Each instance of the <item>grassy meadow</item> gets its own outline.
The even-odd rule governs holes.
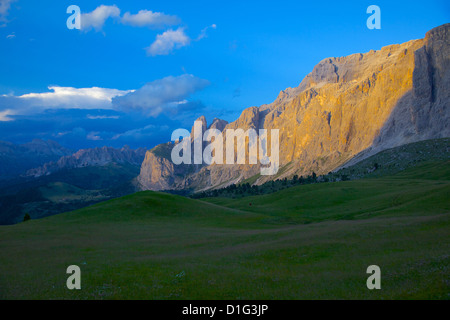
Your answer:
[[[393,175],[351,181],[305,185],[290,188],[271,194],[236,199],[214,198],[197,200],[164,193],[142,192],[101,203],[75,211],[9,226],[0,226],[0,299],[450,299],[450,161],[428,162]],[[70,291],[66,287],[66,267],[77,264],[81,269],[81,290]],[[366,268],[377,264],[381,269],[381,290],[368,291]]]

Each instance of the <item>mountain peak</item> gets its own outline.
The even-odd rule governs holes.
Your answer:
[[[450,23],[428,31],[426,38],[388,46],[365,53],[358,53],[343,57],[326,58],[319,62],[297,87],[282,90],[276,100],[268,105],[246,108],[237,120],[225,126],[230,129],[280,129],[279,153],[281,172],[275,179],[280,179],[294,175],[322,174],[334,170],[359,154],[371,149],[380,151],[392,147],[420,140],[450,136],[448,102],[450,98],[449,68],[450,64],[449,39]],[[154,153],[142,165],[139,180],[144,189],[208,188],[238,182],[258,175],[259,166],[213,165],[194,170],[181,166],[174,166],[169,160],[160,158]],[[274,177],[255,178],[255,183],[260,184]],[[198,120],[206,129],[206,120],[201,116]],[[211,127],[225,123],[215,119]]]
[[[213,122],[211,124],[208,129],[216,129],[220,131],[223,131],[226,126],[229,123],[226,121],[218,118],[214,118]]]

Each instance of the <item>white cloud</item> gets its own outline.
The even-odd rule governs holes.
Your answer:
[[[118,119],[121,117],[117,116],[100,115],[92,115],[88,114],[87,117],[87,118],[92,120],[105,119]]]
[[[102,5],[98,7],[93,11],[89,13],[81,14],[81,29],[85,31],[89,31],[93,28],[97,31],[101,31],[104,25],[106,20],[111,17],[120,17],[120,9],[116,5],[108,6]]]
[[[37,114],[50,109],[82,109],[87,110],[98,109],[141,112],[147,115],[156,117],[163,112],[170,114],[196,110],[204,106],[198,101],[187,101],[189,96],[209,85],[209,81],[187,74],[175,77],[171,76],[148,83],[138,90],[122,90],[96,87],[84,88],[49,86],[49,91],[40,93],[29,93],[21,95],[0,95],[0,121],[10,121],[15,120],[13,116]],[[92,120],[101,119],[119,119],[118,115],[89,114],[85,117]]]
[[[207,33],[208,29],[216,29],[217,27],[217,25],[215,24],[213,24],[209,26],[204,28],[205,29],[202,29],[200,34],[197,38],[196,40],[198,41],[202,39],[207,37]]]
[[[141,88],[135,91],[123,96],[113,98],[112,104],[116,108],[122,110],[137,110],[142,111],[152,116],[157,116],[165,110],[181,104],[185,104],[185,99],[192,94],[204,88],[209,85],[209,81],[186,74],[176,77],[171,76],[148,83]]]
[[[136,14],[130,14],[128,11],[124,14],[121,20],[122,23],[134,26],[141,27],[147,26],[153,28],[161,28],[165,26],[170,26],[179,24],[181,21],[177,16],[173,16],[158,12],[154,12],[146,10],[141,10]]]
[[[100,132],[91,132],[86,136],[87,140],[96,141],[104,140],[99,136]]]
[[[159,132],[169,130],[169,126],[165,125],[158,126],[156,125],[151,124],[142,128],[134,129],[123,132],[115,135],[110,139],[115,140],[116,140],[124,138],[129,138],[138,139],[147,138],[153,136]]]
[[[147,55],[151,56],[166,55],[170,54],[174,49],[178,49],[185,46],[190,45],[191,41],[190,37],[185,34],[183,26],[174,31],[171,29],[161,34],[157,35],[156,39],[150,46],[146,48]],[[208,29],[217,29],[216,23],[202,29],[199,35],[194,41],[198,41],[202,39],[207,37],[207,33]]]
[[[16,37],[16,35],[14,33],[13,31],[13,33],[6,36],[7,39],[12,39]]]
[[[116,140],[122,137],[127,137],[139,135],[142,135],[142,133],[149,132],[154,132],[156,127],[155,125],[148,125],[143,128],[135,129],[127,131],[126,132],[117,134],[112,137],[112,140]]]
[[[120,9],[115,5],[110,6],[102,5],[91,12],[81,14],[81,29],[86,32],[92,29],[97,31],[102,31],[104,25],[107,19],[112,18],[118,18],[122,24],[129,25],[136,27],[147,27],[156,29],[171,26],[178,25],[182,22],[176,15],[168,15],[161,12],[154,12],[150,10],[141,10],[136,14],[132,14],[128,11],[120,18]],[[189,45],[192,40],[197,41],[207,37],[207,30],[217,28],[216,23],[202,29],[197,38],[191,39],[185,32],[184,27],[180,27],[176,30],[170,29],[156,36],[156,39],[149,47],[145,48],[148,56],[168,55],[175,50]]]
[[[96,87],[88,88],[61,87],[57,86],[49,86],[48,88],[53,92],[35,93],[24,94],[18,97],[19,99],[27,100],[34,105],[38,106],[41,105],[47,109],[52,108],[69,108],[92,109],[111,109],[111,104],[112,98],[130,93],[134,90],[123,90],[103,88]]]
[[[9,109],[5,109],[7,110],[0,111],[0,122],[12,121],[13,119],[9,117],[15,114],[13,110]]]
[[[171,29],[166,31],[162,34],[157,35],[156,39],[146,50],[148,55],[153,56],[162,55],[166,55],[170,53],[175,49],[177,49],[190,44],[190,38],[184,33],[184,28],[181,27],[174,31]]]
[[[17,0],[0,0],[0,27],[5,26],[8,21],[7,18],[8,12],[11,6],[11,3],[15,2]]]
[[[112,98],[125,95],[134,90],[121,90],[95,87],[89,88],[77,88],[69,87],[49,86],[50,92],[38,93],[30,93],[19,96],[7,95],[0,96],[0,121],[7,121],[11,120],[10,115],[16,115],[31,114],[40,112],[49,109],[112,109]]]

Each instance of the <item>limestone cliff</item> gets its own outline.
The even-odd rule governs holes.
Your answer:
[[[221,129],[251,128],[280,129],[280,162],[281,168],[276,176],[258,177],[259,165],[215,165],[191,168],[173,166],[168,158],[162,158],[150,150],[143,163],[139,180],[143,188],[156,190],[190,188],[198,190],[235,183],[253,177],[252,182],[262,183],[270,179],[309,174],[313,171],[319,174],[327,173],[343,165],[357,161],[384,149],[420,140],[450,136],[449,121],[450,48],[449,43],[450,23],[429,31],[424,39],[410,41],[403,44],[384,47],[380,50],[345,57],[324,59],[303,80],[297,88],[289,88],[281,92],[272,104],[245,109],[239,118]]]

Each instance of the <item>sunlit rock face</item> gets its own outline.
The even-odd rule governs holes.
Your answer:
[[[303,80],[298,87],[283,90],[272,104],[245,109],[237,120],[228,124],[217,118],[211,126],[220,130],[235,129],[280,129],[279,152],[281,168],[276,176],[262,176],[252,179],[252,183],[260,184],[268,180],[289,177],[294,175],[323,174],[350,163],[355,162],[384,149],[416,141],[450,136],[449,121],[450,56],[449,41],[450,23],[428,31],[425,38],[388,46],[376,51],[344,57],[323,59]],[[197,190],[219,187],[242,181],[259,174],[259,165],[241,165],[175,166],[170,162],[170,150],[164,153],[165,157],[153,150],[148,152],[141,168],[141,174],[138,179],[142,189],[158,190],[190,188]],[[203,127],[207,127],[206,120],[202,116]],[[170,149],[173,144],[166,144],[165,148]]]

